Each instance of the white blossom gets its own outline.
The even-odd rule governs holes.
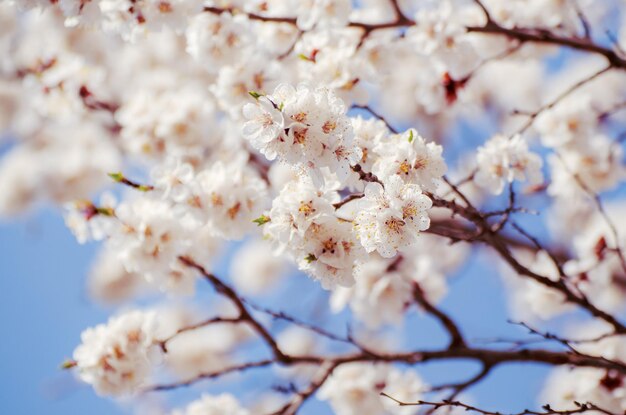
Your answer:
[[[322,27],[345,26],[348,22],[349,15],[351,11],[351,0],[305,0],[303,1],[298,1],[298,16],[297,23],[300,30],[309,30],[315,26]]]
[[[370,183],[366,186],[364,197],[357,202],[359,211],[354,221],[355,230],[363,246],[367,252],[377,251],[382,256],[388,258],[394,256],[398,250],[415,242],[421,231],[428,229],[430,221],[427,211],[432,205],[432,201],[425,195],[421,191],[418,185],[404,183],[399,175],[393,175],[385,183],[385,187],[379,183]]]
[[[389,415],[393,414],[406,415],[413,413],[413,409],[390,404],[387,398],[379,395],[384,391],[389,393],[393,396],[398,392],[398,399],[418,400],[421,394],[427,387],[413,371],[402,372],[392,367],[385,365],[371,365],[359,363],[349,363],[341,366],[335,370],[328,380],[319,390],[318,397],[329,402],[334,411],[339,415]]]
[[[225,163],[219,161],[210,168],[199,172],[197,176],[197,190],[192,191],[193,197],[187,202],[208,225],[216,235],[229,239],[239,239],[256,226],[253,221],[261,215],[268,202],[267,195],[267,184],[252,169],[242,166],[242,162],[236,161]]]
[[[360,153],[356,152],[353,146],[353,132],[343,102],[327,89],[313,89],[305,85],[300,85],[296,88],[286,84],[281,84],[274,90],[273,94],[259,99],[257,103],[258,108],[253,108],[253,104],[247,104],[244,108],[244,115],[249,121],[244,124],[244,135],[254,147],[271,160],[278,158],[292,164],[303,165],[309,168],[329,167],[343,178],[347,176],[350,165],[355,163],[360,157]]]
[[[597,127],[598,119],[598,114],[590,110],[591,104],[591,97],[587,95],[577,95],[576,99],[571,98],[563,101],[554,107],[541,113],[537,118],[535,126],[541,137],[542,142],[547,146],[552,147],[558,147],[578,141],[583,140],[587,140],[590,135],[592,135]]]
[[[74,352],[74,358],[81,379],[92,385],[98,394],[105,395],[122,395],[132,393],[145,383],[158,357],[158,346],[154,345],[155,317],[154,313],[134,311],[110,319],[106,325],[102,324],[84,331],[81,336],[81,344]]]
[[[188,163],[184,163],[179,159],[169,158],[162,165],[156,166],[151,170],[151,176],[154,188],[162,192],[163,199],[170,199],[176,202],[185,202],[190,196],[189,186],[194,177],[194,171],[192,166]]]
[[[590,192],[600,192],[612,189],[625,177],[625,171],[621,160],[623,152],[622,148],[616,145],[604,134],[585,137],[586,142],[585,146],[567,148],[559,151],[558,155],[551,155],[549,159],[552,179],[548,191],[551,195],[566,198],[579,197]]]
[[[246,409],[242,408],[236,398],[229,394],[215,395],[217,396],[207,395],[203,395],[203,397],[198,400],[191,403],[183,410],[177,410],[171,413],[174,415],[247,415],[250,413]]]
[[[306,233],[311,224],[324,222],[333,217],[335,211],[333,204],[339,202],[339,196],[334,188],[317,190],[311,179],[303,176],[298,179],[287,183],[273,202],[268,216],[270,220],[264,228],[265,234],[269,236],[276,247],[279,253],[288,248],[302,245]]]
[[[288,270],[286,262],[283,258],[275,255],[269,242],[261,239],[253,239],[246,242],[242,247],[238,249],[232,261],[229,273],[239,291],[248,295],[253,295],[267,293],[276,288]]]
[[[412,129],[400,135],[391,135],[388,139],[380,141],[375,149],[380,156],[373,168],[373,172],[378,176],[383,178],[398,175],[407,183],[417,184],[423,189],[429,191],[435,191],[447,169],[446,164],[442,157],[442,147],[432,142],[427,143],[415,130]]]
[[[234,16],[229,13],[224,13],[217,15],[210,13],[201,13],[194,16],[186,30],[187,52],[198,61],[209,71],[216,73],[220,67],[233,63],[250,51],[253,41],[248,25],[248,19],[243,13]]]
[[[541,167],[542,161],[539,156],[529,151],[525,140],[517,134],[511,138],[501,135],[495,135],[486,144],[478,149],[477,158],[478,170],[474,178],[476,183],[495,194],[501,194],[505,185],[516,180],[525,180],[532,184],[539,184],[542,179]]]

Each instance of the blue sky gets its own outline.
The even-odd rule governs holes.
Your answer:
[[[90,388],[75,381],[72,375],[59,369],[59,364],[73,352],[83,328],[105,321],[110,311],[93,304],[85,295],[85,277],[98,245],[79,246],[64,225],[60,213],[53,210],[44,210],[34,215],[16,221],[0,223],[0,320],[4,336],[0,346],[0,413],[13,415],[28,414],[62,415],[85,413],[94,415],[129,413],[112,401],[95,396]],[[523,332],[506,322],[507,316],[497,272],[479,260],[474,260],[452,282],[451,291],[442,306],[457,318],[470,338],[491,337],[495,335],[518,336]],[[535,396],[541,388],[541,379],[547,368],[536,365],[512,365],[498,368],[489,380],[473,389],[471,395],[474,401],[494,410],[519,410],[535,404]],[[472,364],[431,364],[417,368],[418,372],[432,383],[470,376],[476,368]],[[407,340],[419,344],[440,345],[445,339],[436,323],[423,316],[415,316],[410,319],[411,333]],[[233,386],[232,392],[248,395],[259,388],[265,378],[254,373],[242,386]],[[183,393],[169,393],[168,398],[187,400],[203,391],[213,391],[213,384],[205,383]],[[311,402],[302,414],[319,415],[330,413],[326,406]],[[310,284],[307,280],[297,284]]]

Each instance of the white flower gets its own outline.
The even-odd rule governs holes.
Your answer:
[[[276,287],[277,283],[284,277],[287,270],[285,259],[275,255],[268,241],[259,239],[253,239],[248,241],[240,248],[236,252],[231,262],[230,270],[229,274],[235,285],[238,290],[245,295],[255,295],[267,293]]]
[[[229,239],[240,239],[248,232],[255,228],[254,220],[259,217],[268,203],[267,192],[267,183],[259,177],[258,173],[241,162],[236,160],[229,163],[219,161],[210,168],[197,174],[197,189],[195,193],[196,197],[190,201],[192,207],[208,225],[216,235]]]
[[[476,183],[495,194],[501,194],[506,183],[511,183],[515,180],[526,180],[533,184],[541,183],[543,177],[541,171],[542,161],[539,156],[529,151],[526,142],[520,135],[516,135],[511,138],[501,135],[495,135],[483,146],[478,149],[477,158],[478,170],[474,178]]]
[[[118,256],[124,265],[127,271],[141,274],[149,281],[163,290],[170,290],[185,293],[192,291],[195,280],[194,274],[180,265],[177,258],[181,255],[185,255],[192,246],[193,240],[189,228],[177,218],[169,204],[163,201],[146,198],[140,198],[128,203],[122,203],[116,210],[116,215],[122,224],[121,231],[111,235],[110,246],[118,252]]]
[[[579,95],[574,99],[570,98],[559,103],[555,107],[541,113],[537,118],[534,125],[540,135],[542,143],[549,147],[558,147],[580,141],[586,141],[596,131],[598,122],[598,115],[593,109],[590,95]]]
[[[158,355],[158,348],[154,345],[155,319],[154,313],[134,311],[111,319],[106,325],[102,324],[84,331],[81,336],[82,344],[76,348],[73,356],[81,379],[92,385],[99,395],[122,395],[132,393],[146,381]]]
[[[193,167],[190,164],[182,162],[181,159],[173,158],[169,158],[162,164],[154,167],[151,172],[151,176],[155,190],[162,192],[163,199],[170,199],[176,202],[183,202],[189,198],[190,194],[190,190],[188,186],[193,179],[194,175]]]
[[[576,259],[571,260],[564,264],[564,271],[575,279],[578,288],[588,296],[593,303],[603,305],[604,309],[614,311],[622,309],[626,295],[626,290],[623,284],[624,280],[624,270],[617,252],[617,248],[623,251],[626,244],[626,235],[622,229],[626,229],[623,212],[625,207],[623,203],[609,204],[605,205],[606,213],[617,230],[618,239],[616,239],[610,226],[607,222],[606,217],[594,210],[593,215],[586,222],[578,221],[577,233],[573,235],[573,244],[576,255]]]
[[[333,291],[331,299],[331,308],[337,312],[344,308],[347,303],[358,320],[362,321],[367,327],[376,328],[384,324],[398,324],[403,321],[403,317],[407,309],[406,305],[410,303],[413,296],[410,281],[398,272],[389,270],[391,261],[374,257],[362,263],[355,271],[355,283],[353,287],[340,287]]]
[[[409,370],[402,372],[396,368],[392,368],[387,376],[385,384],[384,392],[394,398],[404,402],[415,402],[419,400],[428,389],[428,385],[423,381],[415,371]],[[414,415],[415,409],[410,406],[404,407],[400,406],[395,402],[387,398],[383,398],[383,404],[389,414],[400,415]]]
[[[420,289],[431,304],[435,304],[443,298],[447,291],[445,277],[442,273],[441,261],[434,251],[429,249],[432,244],[437,245],[437,239],[423,235],[424,240],[406,249],[401,260],[381,258],[374,254],[365,261],[361,261],[354,274],[355,284],[351,288],[340,287],[333,291],[330,303],[333,311],[339,312],[348,304],[357,319],[364,323],[369,328],[374,329],[386,324],[393,325],[401,325],[404,320],[404,315],[410,310],[410,306],[414,301],[413,291],[415,283],[419,284]]]
[[[384,366],[358,363],[345,364],[334,370],[332,374],[320,389],[317,395],[320,400],[328,401],[336,415],[379,415],[386,412],[380,394],[384,389],[388,367]]]
[[[141,33],[148,30],[159,31],[165,26],[169,27],[176,31],[182,31],[191,15],[200,11],[200,4],[194,0],[99,0],[100,11],[104,19],[103,24],[104,28],[121,34],[125,40],[133,40]]]
[[[382,143],[389,134],[389,130],[384,122],[375,118],[365,119],[359,116],[351,119],[354,132],[354,142],[361,150],[362,157],[359,164],[364,171],[371,172],[372,168],[378,157],[376,150],[382,148]]]
[[[202,65],[208,72],[217,73],[222,66],[233,64],[251,52],[250,48],[254,43],[248,19],[244,13],[234,16],[229,13],[224,13],[217,15],[210,13],[199,13],[192,18],[186,30],[187,52]]]
[[[552,155],[549,159],[551,169],[552,181],[548,189],[550,195],[571,199],[575,197],[579,197],[586,194],[587,190],[596,193],[612,189],[625,177],[626,171],[622,164],[622,147],[617,145],[605,135],[599,134],[585,137],[585,145],[567,147],[559,151],[560,157]],[[585,186],[585,190],[579,181]]]
[[[572,305],[566,301],[565,296],[560,292],[532,279],[517,275],[509,271],[504,275],[511,275],[506,281],[510,285],[509,293],[511,300],[510,304],[515,315],[524,320],[547,320],[564,313],[572,309]],[[519,261],[533,272],[554,282],[558,282],[560,278],[559,272],[549,255],[544,251],[540,251],[533,255],[519,252]]]
[[[410,401],[417,401],[427,387],[413,371],[402,372],[388,365],[376,365],[360,363],[348,363],[338,367],[320,389],[317,395],[319,399],[328,401],[336,415],[389,415],[393,414],[406,415],[413,413],[415,408],[401,407],[387,398],[379,395],[384,391],[392,396]]]
[[[616,371],[593,368],[558,367],[551,372],[544,386],[544,390],[541,394],[542,403],[548,403],[556,410],[572,410],[578,408],[573,402],[591,402],[612,413],[622,413],[626,408],[626,385],[624,381],[624,376]],[[596,342],[584,342],[576,346],[580,353],[612,360],[622,362],[626,359],[626,341],[623,335],[609,337]],[[574,339],[589,339],[611,332],[610,327],[602,323],[594,322],[590,324],[579,325],[573,333],[565,337]]]
[[[300,30],[307,31],[311,29],[315,26],[319,28],[343,26],[347,25],[352,7],[350,0],[302,0],[298,2],[298,12],[297,25]]]
[[[155,157],[164,159],[168,156],[172,157],[188,155],[196,155],[200,148],[213,147],[216,133],[215,109],[203,87],[191,83],[182,87],[168,85],[174,81],[166,80],[167,85],[161,86],[149,85],[134,92],[124,103],[116,113],[115,117],[121,128],[122,146],[132,155]]]
[[[130,273],[126,270],[115,252],[110,249],[105,248],[97,257],[90,270],[88,277],[87,286],[90,297],[98,302],[108,305],[124,303],[132,300],[136,296],[144,291],[148,291],[145,279],[140,275],[134,273]]]
[[[98,207],[89,201],[80,200],[66,205],[67,212],[65,216],[65,223],[75,236],[79,243],[83,244],[89,241],[100,241],[111,235],[118,223],[114,217],[116,201],[113,195],[109,193],[102,194]]]
[[[340,179],[345,179],[350,171],[350,164],[356,162],[361,155],[353,147],[353,134],[350,120],[345,114],[346,110],[343,102],[326,88],[313,89],[305,85],[299,85],[297,89],[287,84],[281,84],[274,90],[273,94],[257,101],[256,105],[260,107],[256,110],[249,106],[244,107],[244,114],[249,121],[244,126],[244,136],[258,150],[271,160],[277,157],[291,164],[305,166],[308,170],[329,167],[332,171],[337,172]],[[282,114],[282,124],[280,115],[274,111],[278,109]],[[310,171],[315,175],[317,171]]]
[[[249,411],[241,407],[236,398],[229,394],[222,394],[214,396],[208,395],[203,395],[202,398],[189,404],[184,410],[175,410],[171,415],[250,415]]]
[[[297,180],[288,182],[272,204],[272,208],[269,213],[270,222],[265,225],[264,232],[269,237],[275,245],[278,253],[295,246],[301,246],[308,228],[314,223],[321,223],[332,217],[335,211],[333,204],[339,202],[339,196],[334,189],[317,189],[309,177],[301,177]]]
[[[273,141],[279,139],[283,133],[284,127],[284,122],[283,115],[267,97],[261,96],[258,100],[257,104],[248,103],[243,108],[243,115],[248,121],[244,124],[242,132],[245,137],[249,140],[254,148],[262,149]],[[267,149],[265,154],[268,159],[273,160],[278,152]]]
[[[432,58],[441,60],[454,78],[462,76],[474,67],[479,57],[473,45],[469,40],[465,27],[473,22],[466,19],[464,13],[467,9],[459,4],[448,0],[437,2],[435,8],[423,7],[417,12],[414,19],[418,23],[411,27],[407,34],[410,41],[414,43],[417,51]]]
[[[351,286],[354,282],[353,273],[356,266],[356,260],[360,258],[360,245],[353,234],[350,224],[335,217],[331,217],[321,222],[312,223],[304,236],[304,242],[299,251],[298,263],[299,269],[303,270],[315,279],[320,281],[323,288],[330,289],[340,286]]]
[[[446,164],[442,157],[442,147],[432,142],[427,143],[415,130],[411,129],[400,135],[392,135],[388,139],[380,141],[375,150],[380,156],[373,168],[374,173],[383,180],[393,175],[398,175],[407,183],[418,184],[423,190],[435,191],[447,169]]]
[[[335,216],[335,210],[333,203],[339,202],[339,196],[333,187],[317,189],[308,176],[303,176],[298,180],[289,182],[274,201],[264,231],[274,244],[278,253],[286,252],[297,264],[299,268],[321,283],[324,288],[329,289],[339,285],[347,286],[353,283],[352,275],[356,260],[360,258],[361,250],[349,223]]]
[[[385,183],[385,187],[378,183],[369,183],[365,189],[365,196],[357,202],[359,212],[354,221],[356,233],[367,252],[378,251],[381,256],[388,258],[394,256],[397,250],[412,244],[419,237],[419,232],[428,229],[430,221],[427,211],[432,205],[432,201],[420,191],[419,185],[411,184],[405,184],[398,175],[393,175]]]
[[[276,81],[280,76],[283,69],[278,63],[266,55],[258,53],[239,61],[235,64],[226,66],[219,71],[215,84],[209,87],[215,96],[219,106],[225,111],[234,119],[241,119],[242,111],[242,104],[250,102],[251,98],[250,92],[261,94],[262,95],[271,92],[276,85]],[[255,118],[251,117],[245,116],[247,118]]]

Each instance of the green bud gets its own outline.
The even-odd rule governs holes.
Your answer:
[[[258,218],[253,220],[254,223],[257,223],[258,226],[261,226],[271,221],[271,220],[268,216],[262,215]]]
[[[298,58],[300,58],[302,60],[308,61],[312,61],[312,59],[307,56],[303,54],[298,54]]]
[[[105,216],[109,216],[111,217],[115,216],[115,212],[113,208],[109,207],[96,207],[96,211],[97,213]]]
[[[253,98],[257,100],[263,95],[255,91],[248,91],[249,95],[253,97]]]
[[[411,144],[414,139],[414,136],[412,128],[410,131],[409,129],[409,135],[408,140],[409,144],[410,142]]]
[[[308,254],[304,259],[309,263],[310,263],[317,260],[317,258],[316,256],[312,254]]]
[[[108,176],[112,178],[114,181],[119,183],[120,182],[125,178],[123,174],[124,173],[118,172],[116,173],[108,173]]]
[[[60,365],[61,369],[65,370],[70,369],[78,365],[76,361],[71,359],[67,359]]]

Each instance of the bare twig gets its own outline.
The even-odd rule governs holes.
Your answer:
[[[414,402],[403,402],[383,392],[381,395],[395,402],[400,406],[430,406],[436,409],[444,407],[454,407],[463,409],[467,411],[478,413],[484,415],[505,415],[505,414],[499,411],[491,411],[482,409],[459,401],[449,400],[443,400],[438,402],[434,402],[421,400]],[[509,414],[508,415],[571,415],[584,413],[594,411],[600,412],[607,415],[617,415],[610,411],[591,403],[583,403],[573,402],[572,404],[577,408],[570,410],[557,410],[552,408],[548,405],[543,405],[543,411],[535,411],[527,409],[521,412]]]
[[[417,303],[429,314],[438,320],[448,333],[450,337],[450,341],[449,348],[463,347],[466,345],[460,330],[454,321],[445,313],[430,303],[426,298],[424,293],[419,284],[414,283],[413,288],[413,295]]]
[[[280,362],[287,362],[290,358],[281,351],[277,343],[270,333],[250,314],[241,298],[237,294],[234,290],[224,283],[214,275],[206,271],[204,268],[189,257],[181,256],[179,258],[180,262],[187,266],[196,270],[212,284],[216,291],[228,298],[235,306],[239,312],[239,319],[248,324],[260,335],[272,351],[275,358]]]
[[[614,67],[610,65],[600,70],[595,72],[572,85],[560,94],[554,99],[548,103],[543,105],[538,109],[532,113],[526,114],[529,118],[515,134],[521,134],[531,127],[538,116],[544,112],[552,108],[568,96],[583,86],[607,72]],[[519,111],[518,114],[522,114]]]
[[[397,134],[398,134],[399,131],[392,126],[391,125],[386,119],[386,118],[381,115],[372,109],[370,106],[366,105],[353,105],[352,108],[365,110],[366,111],[376,118],[382,121],[392,133]]]

